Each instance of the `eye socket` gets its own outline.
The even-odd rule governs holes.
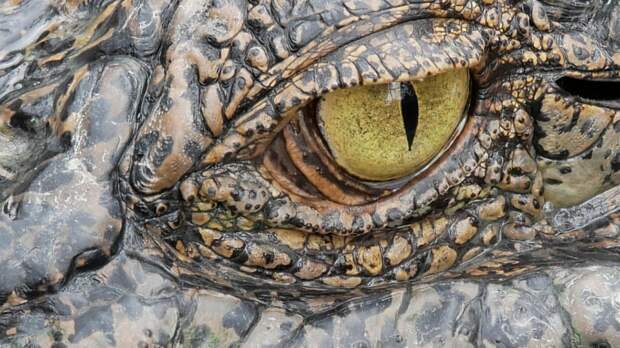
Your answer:
[[[317,119],[323,137],[337,164],[352,175],[365,180],[376,181],[385,181],[400,178],[410,174],[423,167],[435,158],[449,142],[459,125],[467,105],[470,91],[469,73],[467,69],[459,69],[426,78],[422,80],[380,85],[363,86],[331,92],[320,99],[317,106]]]

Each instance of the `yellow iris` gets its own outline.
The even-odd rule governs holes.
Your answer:
[[[399,178],[415,172],[433,159],[446,146],[460,123],[468,102],[469,92],[469,74],[467,69],[459,69],[429,77],[423,80],[406,82],[416,94],[417,110],[406,110],[402,101],[405,96],[400,84],[362,86],[348,89],[341,89],[325,95],[318,103],[318,114],[321,131],[337,163],[352,175],[366,180],[383,181]],[[409,146],[403,115],[407,117],[417,117],[417,125],[411,148]]]

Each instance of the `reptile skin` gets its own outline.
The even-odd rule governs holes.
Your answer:
[[[8,0],[0,3],[0,330],[0,346],[254,346],[361,347],[368,346],[607,347],[620,345],[619,273],[620,212],[620,3],[611,0],[70,0]],[[470,100],[460,129],[430,164],[402,179],[378,186],[358,179],[337,167],[315,125],[316,100],[336,90],[421,79],[464,68],[471,76]]]

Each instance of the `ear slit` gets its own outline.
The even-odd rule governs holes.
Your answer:
[[[562,89],[572,95],[578,96],[587,99],[597,101],[605,101],[620,100],[620,81],[598,80],[592,80],[580,79],[569,77],[562,77],[555,82]]]

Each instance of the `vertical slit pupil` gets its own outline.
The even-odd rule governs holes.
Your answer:
[[[418,119],[419,113],[417,96],[411,83],[401,83],[400,87],[401,91],[401,112],[403,119],[408,145],[409,152],[411,150],[418,124]]]

